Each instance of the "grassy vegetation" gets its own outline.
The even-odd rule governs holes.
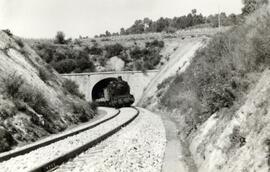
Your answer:
[[[12,74],[11,74],[7,77],[5,79],[4,77],[2,82],[4,83],[5,90],[7,95],[13,98],[17,97],[19,92],[19,90],[24,83],[24,82],[21,76],[20,76],[15,73]]]
[[[35,141],[42,137],[47,136],[51,133],[57,133],[63,130],[72,124],[76,124],[87,121],[95,115],[96,106],[81,99],[84,96],[78,92],[78,86],[74,86],[74,84],[64,83],[58,76],[50,65],[46,65],[23,41],[17,37],[8,37],[5,35],[8,40],[2,51],[8,55],[4,57],[12,59],[17,58],[16,54],[12,54],[10,50],[15,51],[24,57],[22,63],[20,60],[16,61],[16,65],[7,70],[2,72],[0,79],[1,83],[0,110],[0,152],[9,150],[18,143],[27,143]],[[7,62],[4,59],[2,66],[5,65],[12,66],[12,60]],[[29,63],[32,67],[31,70],[24,69],[25,63]],[[67,96],[63,95],[63,89],[62,84],[70,89],[64,91]],[[74,52],[79,54],[76,56],[83,56],[79,50]],[[16,72],[16,66],[22,67],[20,71]],[[83,62],[76,62],[83,67],[80,63],[85,63]],[[71,93],[77,96],[70,96]],[[42,81],[46,83],[45,85]]]
[[[53,78],[51,77],[53,77],[51,73],[44,68],[40,68],[39,71],[39,75],[40,79],[44,81],[45,83],[51,79]]]
[[[9,117],[15,116],[18,111],[26,112],[27,108],[31,108],[32,109],[37,113],[41,115],[47,122],[45,125],[50,123],[48,121],[52,121],[55,116],[56,118],[56,114],[53,114],[52,110],[49,108],[48,103],[46,99],[43,94],[36,89],[25,83],[21,76],[20,76],[15,73],[13,74],[8,76],[7,78],[3,79],[3,81],[5,88],[6,96],[13,101],[15,106],[13,111],[3,111],[10,113],[8,114],[5,113],[6,117],[7,118],[11,118]],[[47,131],[52,133],[55,132],[51,126],[44,127]],[[31,116],[33,117],[32,113]]]
[[[24,46],[24,44],[22,40],[18,38],[16,38],[15,41],[19,46],[21,48],[25,47]]]
[[[206,47],[199,50],[196,54],[187,70],[183,73],[173,77],[165,82],[171,82],[169,88],[165,92],[160,95],[160,104],[168,109],[177,109],[181,111],[181,114],[186,114],[188,118],[192,118],[192,125],[195,126],[205,121],[209,116],[223,108],[230,108],[237,102],[239,103],[247,92],[251,84],[255,81],[251,76],[254,74],[262,72],[264,69],[269,68],[270,63],[269,59],[270,55],[270,30],[266,28],[270,28],[270,17],[269,10],[264,9],[257,12],[252,16],[243,24],[233,28],[228,32],[218,34],[210,41]],[[166,83],[159,85],[159,89],[161,90],[166,87]]]
[[[11,149],[11,146],[13,146],[17,144],[17,143],[13,138],[11,134],[4,129],[0,128],[0,152],[7,151]]]
[[[25,83],[21,76],[15,73],[8,76],[3,81],[5,88],[6,97],[10,99],[14,102],[14,107],[10,105],[11,106],[5,106],[5,109],[1,110],[0,114],[2,120],[9,118],[16,115],[19,111],[25,113],[31,117],[31,121],[35,124],[43,127],[47,132],[51,133],[55,133],[65,128],[65,126],[58,125],[58,127],[54,126],[55,121],[59,121],[60,117],[57,111],[53,110],[44,94],[37,89]],[[77,117],[81,122],[85,122],[92,118],[96,108],[95,104],[90,103],[82,101],[79,101],[82,103],[74,103],[76,102],[71,103],[72,107],[73,113],[77,114]],[[78,87],[73,81],[67,80],[63,83],[64,89],[71,94],[76,96],[84,100],[84,95],[79,92]],[[43,76],[43,80],[48,80],[47,76],[49,72],[48,71],[44,74],[42,74],[45,70],[41,70],[40,75]]]
[[[125,48],[120,44],[119,43],[115,43],[117,44],[107,45],[104,47],[106,54],[105,52],[105,57],[108,58],[115,56],[119,56],[120,55],[122,51],[124,51]]]
[[[63,84],[63,88],[71,94],[79,97],[82,99],[83,99],[85,98],[83,94],[81,93],[80,93],[78,85],[73,81],[72,81],[68,79],[66,79]]]
[[[58,112],[52,108],[44,94],[37,89],[25,83],[21,76],[20,76],[15,73],[3,80],[5,87],[6,97],[12,100],[15,106],[7,105],[0,111],[1,121],[15,116],[18,112],[22,112],[28,115],[33,124],[40,126],[45,129],[49,133],[56,133],[66,128],[66,126],[61,123],[59,112]],[[92,119],[96,110],[96,105],[91,103],[80,100],[79,103],[75,101],[73,102],[66,102],[71,105],[71,113],[77,114],[75,118],[72,122],[76,122],[76,119],[81,122],[89,121],[89,119]],[[66,80],[63,85],[67,92],[78,97],[83,99],[85,96],[78,91],[78,86],[72,81]]]
[[[80,48],[80,49],[72,47],[73,46],[63,45],[61,44],[59,45],[51,43],[44,43],[42,44],[37,44],[34,48],[39,55],[43,58],[43,60],[50,64],[54,69],[60,73],[80,72],[90,72],[95,71],[95,67],[92,60],[89,57],[88,49],[84,49]]]
[[[133,65],[131,67],[141,71],[150,70],[155,69],[158,64],[159,64],[162,57],[160,54],[161,49],[164,47],[164,43],[163,41],[153,40],[153,41],[145,43],[145,47],[143,48],[138,47],[140,46],[136,46],[130,50],[130,55],[131,61]]]
[[[86,122],[93,118],[93,114],[89,112],[96,111],[96,107],[97,108],[94,103],[87,102],[89,103],[74,103],[73,106],[73,112],[78,115],[79,120],[82,122]]]

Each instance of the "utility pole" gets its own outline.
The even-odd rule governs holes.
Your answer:
[[[220,12],[218,15],[218,22],[219,32],[221,28],[221,21]]]
[[[218,26],[220,32],[221,30],[221,18],[220,5],[218,0]]]

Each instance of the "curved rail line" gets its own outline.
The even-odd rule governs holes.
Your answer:
[[[120,130],[121,128],[126,126],[134,120],[139,114],[140,113],[138,109],[134,107],[131,107],[137,111],[135,115],[130,119],[119,126],[106,133],[95,139],[91,141],[80,147],[52,160],[44,164],[43,164],[36,168],[31,170],[31,172],[43,172],[50,171],[56,167],[70,160],[70,159],[75,157],[81,153],[94,146],[95,146],[102,141],[111,136]]]
[[[11,158],[25,154],[30,152],[34,150],[48,145],[64,139],[66,138],[80,133],[98,126],[99,125],[104,123],[114,118],[120,114],[120,110],[118,110],[118,112],[114,115],[110,117],[100,121],[94,124],[81,129],[64,135],[59,137],[57,137],[47,141],[39,143],[35,145],[28,147],[27,148],[12,152],[9,154],[3,155],[1,156],[0,154],[0,162],[2,162],[10,159]]]

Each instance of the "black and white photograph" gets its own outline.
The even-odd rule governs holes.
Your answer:
[[[0,0],[0,172],[270,172],[270,7],[269,0],[46,0]]]

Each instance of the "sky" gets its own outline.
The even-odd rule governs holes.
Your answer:
[[[161,17],[170,17],[186,15],[193,9],[197,9],[197,12],[206,15],[218,13],[218,11],[226,12],[228,14],[233,13],[237,14],[241,13],[242,4],[240,0],[0,0],[0,29],[9,29],[16,35],[27,38],[53,38],[57,31],[63,31],[67,37],[77,38],[79,35],[92,37],[97,34],[104,33],[107,29],[111,32],[118,32],[121,27],[127,28],[133,24],[135,20],[147,17],[153,20],[156,20]]]

